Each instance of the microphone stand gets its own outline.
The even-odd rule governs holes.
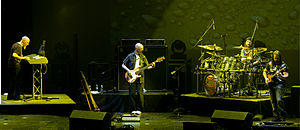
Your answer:
[[[192,48],[196,47],[198,44],[199,43],[203,40],[203,38],[209,30],[213,27],[214,23],[215,22],[210,22],[212,23],[210,25],[205,31],[199,39]],[[197,74],[197,91],[196,89],[197,93],[196,91],[197,95],[199,91],[199,80],[198,82],[199,77],[199,73],[197,71],[196,76]],[[204,55],[204,52],[202,52],[202,48],[201,47],[200,51],[202,54],[199,58],[198,60],[201,60],[203,55]],[[212,21],[214,19],[210,20]],[[198,67],[197,70],[198,71]]]
[[[214,24],[213,21],[210,25],[199,39],[192,48],[196,47],[198,44],[198,43],[202,41],[204,36],[205,36],[207,32],[211,29]]]
[[[224,46],[225,56],[227,56],[227,50],[226,39],[225,41],[227,34],[222,35],[221,36],[223,39],[224,43],[223,44]]]

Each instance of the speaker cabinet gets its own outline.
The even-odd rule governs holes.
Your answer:
[[[300,99],[300,86],[292,86],[291,89],[291,100],[289,104],[288,102],[288,106],[291,110],[294,116],[299,118],[300,116],[300,106],[299,108],[300,103],[299,105]]]
[[[156,63],[156,64],[155,68],[149,70],[145,70],[144,75],[145,73],[144,78],[145,80],[144,85],[145,89],[150,90],[162,90],[167,89],[167,77],[168,71],[167,67],[168,65],[167,50],[167,46],[165,45],[160,46],[158,45],[144,45],[144,49],[143,53],[146,57],[149,63],[149,64],[154,61],[158,58],[164,56],[166,57],[166,59],[160,63]],[[119,90],[128,90],[128,83],[125,79],[124,74],[125,76],[125,71],[122,67],[123,60],[125,59],[127,55],[135,50],[134,46],[118,46],[118,57],[119,61],[118,68],[118,86]]]
[[[165,45],[165,39],[145,39],[145,45]]]
[[[252,119],[253,115],[251,113],[247,112],[231,111],[219,110],[215,110],[212,116],[211,117],[211,121],[214,122],[215,122],[220,126],[224,128],[235,129],[249,129],[251,127],[252,123]]]
[[[110,125],[110,117],[108,113],[104,112],[82,111],[84,110],[73,110],[73,111],[70,116],[69,120],[69,124],[70,130],[90,130],[94,129],[105,130],[109,129]]]
[[[136,43],[141,43],[141,40],[139,39],[121,39],[121,44],[119,45],[124,46],[135,46]]]
[[[134,45],[130,45],[132,46],[117,46],[118,54],[118,61],[117,65],[118,71],[118,91],[127,90],[128,90],[128,83],[125,78],[125,72],[126,72],[122,67],[123,60],[127,57],[128,54],[132,53],[135,49]]]
[[[88,65],[88,81],[89,85],[91,85],[92,90],[95,91],[96,89],[96,84],[98,84],[99,88],[102,84],[104,90],[113,90],[115,86],[114,82],[118,81],[115,78],[115,72],[116,68],[114,64],[110,63],[104,63],[90,62]]]
[[[154,61],[158,58],[164,56],[165,56],[166,59],[163,61],[159,63],[156,63],[155,68],[149,70],[145,70],[145,81],[144,85],[145,89],[150,90],[167,90],[167,82],[168,68],[167,46],[165,45],[160,46],[154,45],[145,45],[144,48],[144,53],[148,60],[149,64]]]

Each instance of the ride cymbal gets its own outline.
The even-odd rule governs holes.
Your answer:
[[[197,46],[208,50],[212,50],[219,51],[223,50],[221,47],[217,46],[215,44],[213,45],[199,45]]]

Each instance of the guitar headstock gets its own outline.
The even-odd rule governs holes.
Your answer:
[[[160,62],[164,60],[166,58],[163,56],[158,58],[157,58],[155,62]]]

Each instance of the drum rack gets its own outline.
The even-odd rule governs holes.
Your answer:
[[[214,78],[216,79],[214,80],[219,80],[221,81],[215,81],[223,85],[223,89],[222,87],[220,91],[215,91],[218,92],[222,91],[222,96],[226,97],[227,94],[230,99],[231,95],[232,83],[230,76],[231,77],[233,72],[234,73],[241,75],[239,76],[241,77],[234,82],[238,83],[238,95],[239,97],[242,96],[242,86],[245,86],[245,79],[247,74],[251,73],[253,74],[252,76],[254,83],[253,83],[255,87],[256,91],[256,97],[257,99],[259,95],[261,95],[258,90],[259,78],[255,75],[258,75],[258,72],[247,71],[242,69],[240,70],[226,70],[211,69],[201,68],[197,65],[195,69],[196,69],[196,73],[197,81],[196,86],[197,84],[197,89],[196,93],[199,94],[201,90],[199,89],[200,85],[199,80],[202,83],[205,83],[207,76],[211,74],[211,75],[216,76],[215,74],[218,72],[219,72],[218,74],[222,74],[222,77],[218,77],[221,75],[217,75],[217,76],[219,79]],[[202,90],[207,92],[205,93],[208,93],[204,85],[204,90]],[[228,87],[228,91],[226,92],[227,87]],[[213,96],[215,95],[211,95],[209,96]],[[215,88],[218,89],[220,88]],[[221,78],[222,80],[220,80]],[[202,85],[204,84],[200,84]]]
[[[235,82],[238,87],[238,96],[240,97],[243,90],[241,89],[246,88],[248,91],[248,95],[252,95],[252,89],[255,88],[256,90],[256,98],[259,94],[258,87],[258,76],[261,71],[255,71],[253,65],[255,57],[259,57],[260,53],[267,51],[267,48],[252,48],[248,47],[238,46],[232,48],[239,49],[251,49],[251,53],[249,52],[250,56],[245,57],[239,54],[230,57],[223,55],[218,54],[218,52],[224,50],[215,44],[211,45],[196,45],[200,48],[205,49],[202,53],[199,59],[201,65],[196,65],[195,69],[197,77],[197,95],[199,92],[199,84],[200,86],[199,79],[204,85],[204,90],[208,96],[215,96],[217,91],[218,92],[222,93],[225,98],[226,94],[226,87],[228,87],[228,96],[231,97],[231,90]],[[252,77],[248,77],[251,81],[249,82],[248,87],[245,87],[245,78],[247,75]],[[204,59],[204,54],[212,55]],[[219,84],[223,84],[223,89],[219,92],[221,85]],[[258,67],[262,67],[260,60]],[[204,73],[207,76],[203,76]],[[201,80],[199,76],[199,75],[201,75]],[[254,84],[254,87],[251,85]],[[259,59],[255,59],[258,61]],[[221,92],[223,90],[223,93]]]

